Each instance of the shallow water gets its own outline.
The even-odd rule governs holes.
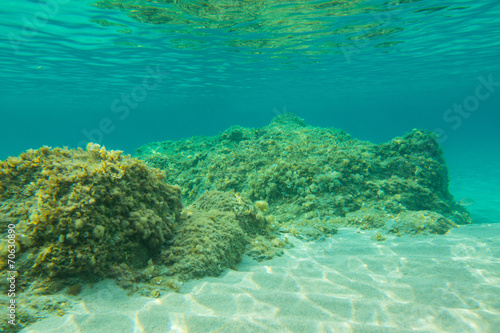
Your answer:
[[[203,135],[214,136],[234,125],[259,128],[268,124],[273,117],[292,111],[313,126],[340,128],[356,138],[380,144],[415,128],[436,131],[449,168],[449,189],[455,201],[468,197],[475,202],[466,207],[474,222],[441,236],[394,238],[379,243],[370,239],[374,232],[345,229],[323,242],[305,242],[295,239],[296,248],[286,250],[285,255],[259,264],[246,256],[236,271],[227,270],[219,278],[206,278],[184,284],[179,293],[164,294],[158,299],[128,296],[109,279],[84,288],[78,297],[56,294],[53,302],[65,302],[69,310],[61,317],[55,313],[27,328],[25,332],[382,332],[494,332],[500,325],[500,228],[500,116],[498,112],[500,105],[500,1],[410,1],[304,1],[94,0],[2,0],[0,12],[0,160],[43,145],[74,148],[86,146],[89,141],[132,154],[144,144]]]
[[[467,207],[476,223],[496,223],[500,221],[500,193],[498,189],[500,186],[500,154],[495,150],[491,150],[484,147],[475,150],[459,149],[446,155],[450,174],[450,191],[457,200],[465,197],[473,199],[474,203]]]
[[[228,14],[220,19],[198,8],[199,0],[167,5],[165,1],[136,3],[170,8],[201,24],[196,25],[182,23],[154,24],[139,20],[131,10],[104,9],[92,5],[100,1],[48,0],[44,2],[7,0],[2,2],[0,14],[0,64],[1,142],[0,159],[43,145],[77,147],[91,141],[131,153],[142,144],[197,135],[213,135],[235,124],[248,127],[266,125],[277,113],[292,112],[306,119],[308,124],[341,128],[356,137],[376,142],[386,141],[414,128],[438,129],[445,147],[487,146],[492,150],[499,142],[497,108],[500,102],[497,82],[488,90],[480,89],[481,101],[469,100],[482,80],[500,82],[498,23],[500,4],[496,1],[416,1],[292,2],[281,1],[243,2],[234,1],[210,7],[211,13]],[[465,102],[471,103],[472,111],[444,113]],[[142,90],[143,81],[152,72],[158,80],[157,85],[148,80],[148,89]],[[103,131],[99,123],[107,118],[113,123]],[[124,5],[135,2],[123,0]]]

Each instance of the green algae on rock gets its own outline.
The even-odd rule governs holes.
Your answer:
[[[217,276],[223,271],[228,268],[234,269],[240,260],[246,244],[248,242],[248,238],[239,226],[233,213],[214,210],[207,211],[197,211],[180,226],[177,234],[168,248],[162,252],[162,259],[165,266],[169,266],[168,273],[179,276],[182,280],[187,280],[193,278],[200,278],[206,276]]]
[[[184,280],[206,276],[217,276],[224,270],[228,268],[234,269],[239,262],[244,252],[257,260],[269,259],[274,256],[281,255],[285,244],[280,243],[278,239],[269,233],[268,222],[261,212],[247,199],[234,192],[207,191],[190,206],[185,209],[184,221],[175,232],[175,236],[162,253],[161,257],[163,262],[168,269],[168,275],[175,275]],[[260,239],[270,244],[266,249],[257,247],[254,239]]]
[[[320,240],[337,233],[339,226],[378,230],[374,240],[385,240],[382,230],[390,234],[444,234],[451,228],[471,222],[466,209],[454,201],[448,190],[447,170],[441,149],[432,133],[417,130],[379,145],[354,139],[340,129],[309,127],[302,119],[289,113],[275,118],[269,126],[256,129],[234,126],[215,137],[199,137],[173,142],[154,143],[139,148],[138,155],[143,161],[89,143],[87,150],[43,147],[0,162],[0,270],[6,272],[6,235],[9,224],[16,224],[16,253],[20,299],[50,294],[67,287],[66,297],[77,297],[81,285],[107,277],[114,278],[120,286],[146,296],[157,297],[164,291],[179,290],[181,281],[208,276],[217,276],[226,269],[234,269],[245,254],[258,261],[267,260],[280,255],[291,244],[283,232],[305,240]],[[40,300],[18,310],[25,324],[39,319],[32,310]],[[70,306],[59,294],[50,299],[54,306],[46,311],[65,311]],[[181,194],[189,206],[183,209]]]
[[[406,211],[400,213],[394,224],[390,226],[389,233],[393,233],[398,235],[407,234],[422,234],[426,235],[431,234],[445,234],[453,227],[457,227],[457,225],[452,221],[435,212],[429,211]]]
[[[16,229],[16,269],[23,274],[16,280],[20,298],[27,294],[40,298],[68,287],[66,296],[77,295],[75,287],[107,277],[114,278],[121,287],[146,296],[157,297],[164,291],[180,289],[180,281],[209,275],[214,277],[227,268],[235,268],[245,251],[259,261],[283,254],[284,242],[274,236],[271,217],[263,215],[269,205],[264,201],[254,203],[234,191],[208,191],[183,211],[179,186],[164,184],[164,173],[118,151],[109,151],[96,144],[89,144],[86,151],[43,147],[0,162],[0,227],[2,260],[0,270],[6,272],[7,234],[8,225],[14,224]],[[34,311],[28,306],[19,311],[27,314],[26,323],[36,320],[36,316],[28,315]],[[256,236],[269,245],[265,249],[253,246]]]
[[[144,267],[148,259],[160,253],[161,246],[172,237],[172,230],[179,219],[182,206],[179,187],[163,183],[164,176],[162,172],[146,166],[136,159],[121,155],[120,151],[108,151],[96,144],[89,144],[86,151],[44,147],[23,153],[17,158],[12,157],[0,163],[0,185],[2,189],[0,196],[0,235],[5,234],[8,224],[15,224],[18,244],[18,268],[25,276],[59,278],[92,276],[97,277],[112,276],[112,267],[124,263],[134,268]],[[5,268],[5,260],[0,264]],[[2,254],[2,261],[7,257]]]
[[[454,201],[448,190],[448,175],[442,151],[433,133],[426,131],[413,130],[402,137],[398,137],[386,143],[378,144],[357,140],[339,129],[307,126],[303,120],[293,114],[284,114],[275,118],[268,126],[258,129],[233,127],[215,137],[195,137],[174,142],[170,141],[147,144],[137,150],[138,157],[144,160],[148,165],[165,170],[167,182],[178,184],[182,190],[183,199],[189,204],[207,190],[234,191],[253,200],[266,200],[269,204],[268,213],[276,217],[276,224],[281,230],[301,234],[297,227],[306,225],[309,229],[319,225],[335,233],[333,226],[359,225],[350,219],[351,214],[367,215],[362,228],[381,227],[401,213],[407,212],[432,211],[457,224],[471,223],[468,212]],[[369,222],[369,218],[375,218],[379,222]]]
[[[455,202],[448,190],[447,170],[441,149],[431,132],[414,130],[404,136],[379,145],[354,139],[340,129],[309,127],[301,118],[290,114],[277,116],[267,127],[255,129],[235,126],[215,137],[197,137],[174,142],[152,143],[137,150],[144,162],[90,143],[86,151],[43,147],[0,162],[0,236],[6,233],[8,224],[16,224],[19,267],[26,276],[38,277],[29,283],[25,280],[21,285],[39,293],[49,293],[80,281],[63,281],[72,277],[95,279],[114,276],[122,286],[137,290],[137,284],[144,284],[144,294],[156,295],[164,288],[178,289],[177,281],[218,274],[227,268],[234,268],[244,253],[257,260],[265,260],[281,254],[289,244],[281,234],[288,233],[305,240],[320,240],[337,233],[339,227],[349,226],[364,229],[378,229],[397,234],[444,234],[454,226],[471,222],[466,209]],[[2,236],[0,252],[5,254],[7,246]],[[181,193],[188,206],[182,210]],[[0,268],[5,269],[5,256],[3,254]]]

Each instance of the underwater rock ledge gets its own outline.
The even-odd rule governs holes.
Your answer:
[[[169,141],[147,144],[137,149],[137,157],[154,167],[164,170],[167,183],[177,184],[181,187],[183,200],[190,204],[208,190],[233,191],[252,200],[264,200],[268,202],[270,218],[275,220],[270,226],[306,239],[317,239],[335,233],[335,226],[355,226],[363,229],[386,228],[388,232],[399,234],[411,233],[444,233],[455,225],[471,223],[469,213],[454,201],[448,189],[448,172],[442,150],[432,132],[414,129],[402,137],[397,137],[386,143],[378,144],[358,140],[339,129],[308,126],[303,119],[288,113],[276,117],[269,125],[262,128],[244,128],[237,125],[214,137],[197,137],[176,141]],[[430,224],[437,223],[443,227],[425,228],[412,221],[415,228],[399,227],[400,213],[413,212],[404,216],[423,217]]]
[[[277,116],[267,127],[254,129],[235,126],[215,137],[196,137],[174,142],[170,141],[148,144],[138,149],[137,159],[90,143],[86,150],[43,147],[0,162],[0,270],[3,275],[7,272],[8,225],[16,225],[16,281],[18,289],[20,328],[44,316],[37,303],[52,304],[43,311],[63,313],[70,308],[69,301],[61,301],[60,290],[64,290],[68,299],[77,296],[83,285],[112,277],[122,288],[154,298],[169,290],[178,290],[182,281],[207,276],[216,276],[228,268],[234,269],[244,254],[260,261],[281,255],[284,249],[290,247],[289,234],[305,240],[320,240],[337,233],[339,226],[379,230],[373,239],[383,241],[387,235],[424,234],[445,234],[451,228],[471,222],[468,212],[454,201],[448,190],[448,175],[442,151],[431,132],[416,130],[383,144],[375,144],[354,139],[340,129],[309,127],[301,118],[291,114]],[[0,296],[0,305],[6,305],[6,297]],[[1,288],[8,289],[5,280]]]

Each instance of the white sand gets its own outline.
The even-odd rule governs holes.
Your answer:
[[[283,257],[261,263],[245,258],[237,271],[228,271],[219,278],[207,278],[185,284],[179,293],[172,293],[155,300],[139,297],[129,297],[109,280],[82,291],[80,305],[63,317],[52,316],[36,323],[22,332],[148,332],[329,332],[461,332],[500,332],[500,223],[468,226],[455,229],[445,236],[409,237],[390,238],[383,243],[370,240],[375,231],[359,233],[352,229],[341,229],[338,235],[321,243],[305,243],[295,240],[296,247],[287,251]]]

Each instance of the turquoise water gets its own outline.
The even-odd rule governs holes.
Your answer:
[[[0,4],[0,121],[1,159],[41,145],[77,147],[92,141],[131,153],[144,143],[189,137],[195,135],[214,135],[232,125],[264,126],[277,114],[292,112],[304,118],[309,124],[341,128],[359,139],[382,143],[413,128],[436,130],[440,135],[450,165],[452,193],[460,197],[476,195],[479,199],[471,208],[489,206],[494,217],[482,208],[480,221],[498,221],[499,152],[500,56],[500,3],[496,1],[356,1],[352,2],[304,1],[217,2],[187,1],[170,2],[121,1],[129,5],[147,5],[170,10],[160,23],[150,16],[150,23],[131,9],[99,8],[94,1],[49,0],[45,1],[4,1]],[[459,113],[454,105],[463,105]]]
[[[473,139],[473,145],[495,144],[499,139],[496,129],[498,125],[499,86],[477,108],[455,131],[456,121],[443,121],[445,111],[475,92],[480,76],[500,81],[498,57],[500,53],[500,3],[496,1],[361,1],[327,6],[328,2],[315,1],[306,7],[307,2],[266,1],[254,8],[246,2],[229,1],[226,11],[213,9],[219,16],[193,12],[187,13],[189,24],[152,24],[138,21],[117,9],[101,9],[90,5],[97,1],[48,0],[44,1],[5,1],[0,6],[0,59],[1,141],[7,143],[0,152],[2,158],[42,144],[74,147],[90,139],[132,153],[139,145],[156,140],[175,139],[199,134],[213,135],[234,124],[245,126],[263,126],[278,112],[294,112],[311,124],[342,128],[356,137],[378,142],[387,140],[413,128],[443,128],[448,138],[445,146],[458,146]],[[143,83],[149,68],[156,70],[158,65],[160,82],[128,110],[127,117],[114,108],[126,107],[121,99]],[[112,120],[114,127],[111,133],[91,135],[104,117]],[[121,26],[103,26],[95,20],[105,20]],[[228,12],[244,13],[237,15],[221,15]],[[157,6],[171,6],[158,1]]]
[[[400,275],[410,279],[408,296],[415,289],[418,299],[394,297],[394,313],[399,314],[401,304],[409,304],[406,313],[416,320],[408,325],[386,321],[383,327],[397,331],[415,328],[433,332],[453,332],[455,326],[466,332],[483,332],[499,323],[498,294],[499,268],[498,227],[489,227],[500,219],[500,1],[438,0],[365,1],[197,0],[1,0],[0,11],[0,161],[41,145],[83,147],[90,141],[131,154],[142,145],[156,141],[176,140],[199,135],[213,136],[233,125],[262,128],[278,115],[291,111],[313,126],[337,127],[360,139],[381,143],[417,128],[435,131],[439,136],[449,168],[450,190],[456,201],[466,198],[474,225],[457,229],[445,236],[415,241],[411,238],[391,239],[384,245],[368,243],[373,235],[342,230],[337,238],[331,238],[333,252],[318,248],[326,244],[308,244],[292,259],[303,262],[325,256],[328,266],[314,266],[319,274],[337,272],[349,277],[348,287],[357,278],[371,287],[359,291],[362,307],[370,308],[381,299],[370,290],[391,288],[408,256],[410,265]],[[257,271],[266,278],[274,268],[275,278],[290,281],[309,272],[308,266],[296,273],[280,274],[296,264],[290,259],[260,265],[245,257],[239,273]],[[438,326],[421,326],[418,309],[446,310]],[[371,320],[345,315],[359,332],[373,326]],[[293,299],[300,303],[305,297],[300,293],[319,281],[312,279],[288,290],[299,291]],[[85,304],[91,304],[93,289],[85,286],[81,308],[72,308],[87,315]],[[123,308],[104,298],[91,310],[103,316],[98,307]],[[190,298],[198,293],[196,284],[193,291],[186,287],[172,297]],[[346,267],[339,265],[338,249],[351,249],[345,253]],[[256,275],[248,274],[241,278],[242,291]],[[214,283],[232,283],[230,272]],[[220,304],[221,312],[212,312],[212,320],[228,309]],[[59,320],[71,325],[71,312]],[[43,324],[48,332],[57,320]],[[126,299],[123,303],[133,309],[134,300]],[[455,285],[457,266],[463,274]],[[222,287],[224,299],[234,297]],[[454,299],[476,300],[463,305]],[[169,301],[154,301],[156,305],[170,305]],[[272,282],[263,289],[275,292]],[[108,322],[114,324],[124,320],[118,317]],[[319,249],[309,256],[309,246]],[[196,320],[205,316],[189,313]],[[323,292],[314,290],[309,292],[316,296]],[[425,269],[433,264],[430,274]],[[469,315],[461,310],[472,309]]]

